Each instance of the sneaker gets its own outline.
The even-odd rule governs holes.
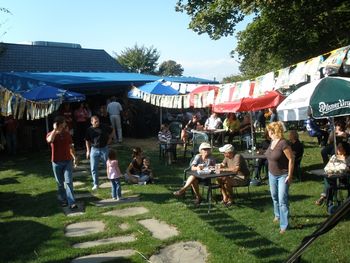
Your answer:
[[[94,185],[92,188],[93,191],[98,189],[100,187],[98,185]]]
[[[60,203],[62,208],[63,207],[67,207],[68,206],[68,202],[66,201],[62,201]]]
[[[274,217],[273,222],[274,223],[278,223],[279,222],[279,218],[278,217]]]
[[[79,207],[75,204],[71,204],[73,205],[70,205],[69,209],[70,207],[70,210],[77,210],[78,208]]]

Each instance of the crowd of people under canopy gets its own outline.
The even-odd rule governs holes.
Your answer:
[[[168,124],[175,120],[181,121],[182,127],[180,138],[184,145],[191,143],[193,130],[202,131],[208,130],[223,129],[224,133],[213,138],[223,156],[223,161],[219,162],[221,170],[229,170],[237,175],[230,177],[218,179],[222,195],[222,203],[227,206],[234,204],[232,187],[248,184],[252,178],[246,160],[236,149],[245,150],[252,149],[252,132],[261,132],[263,139],[256,146],[257,151],[266,155],[266,159],[259,159],[253,175],[255,179],[261,180],[262,169],[267,166],[271,194],[274,206],[274,221],[280,222],[280,232],[284,233],[288,227],[288,189],[293,177],[300,167],[304,149],[302,142],[300,142],[297,131],[291,130],[287,141],[283,137],[285,126],[278,119],[275,109],[257,111],[253,116],[247,113],[238,113],[218,114],[214,112],[207,117],[204,110],[181,112],[173,119],[168,118],[161,126],[158,135],[159,142],[168,142],[172,137]],[[53,129],[58,134],[64,130],[75,139],[66,141],[74,143],[74,149],[86,149],[87,156],[90,160],[93,183],[93,190],[98,190],[98,165],[100,161],[106,166],[108,159],[108,146],[111,142],[122,143],[123,139],[121,124],[123,120],[122,113],[124,108],[112,97],[107,105],[103,105],[93,114],[86,103],[81,103],[75,111],[71,111],[69,103],[64,105],[58,114],[64,118],[64,126],[61,130]],[[305,122],[305,128],[311,137],[316,137],[319,145],[323,163],[331,171],[329,159],[334,163],[335,159],[343,163],[347,169],[350,165],[350,149],[348,142],[350,131],[350,117],[337,117],[333,123],[326,119],[316,122],[311,115]],[[154,182],[150,159],[143,155],[143,150],[136,146],[132,153],[132,158],[123,176],[127,183],[145,184]],[[192,170],[202,170],[204,166],[214,166],[216,162],[211,153],[212,145],[207,142],[201,144],[190,165]],[[189,176],[184,186],[174,193],[175,196],[182,196],[188,188],[192,187],[195,197],[195,204],[198,205],[203,201],[198,188],[199,180],[193,176]],[[330,202],[331,198],[334,193],[334,180],[327,177],[324,181],[324,188],[319,199],[315,203],[319,205]],[[57,170],[53,164],[54,172],[63,204],[69,203],[71,207],[75,207],[73,191],[73,185],[70,190],[72,193],[63,194],[62,177],[57,176]],[[7,118],[3,125],[6,129],[6,135],[17,128],[16,123]],[[112,184],[115,197],[120,191],[120,184]],[[55,136],[49,136],[47,140],[52,146],[55,142]],[[246,141],[246,148],[237,144],[237,136],[241,142]],[[117,159],[118,154],[111,154],[113,160]],[[68,161],[74,161],[76,156],[72,155]],[[8,150],[13,150],[9,143]],[[223,140],[218,137],[223,135]],[[224,140],[224,145],[219,142]],[[336,151],[334,145],[337,145]]]

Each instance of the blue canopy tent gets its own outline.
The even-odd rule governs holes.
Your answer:
[[[77,102],[82,101],[86,99],[85,95],[75,92],[69,91],[55,87],[51,86],[44,85],[40,85],[33,89],[28,91],[21,94],[25,99],[35,101],[59,100],[62,99],[62,102]],[[46,125],[46,130],[48,133],[49,129],[48,124],[48,119],[46,115],[45,119]]]
[[[34,101],[53,100],[57,100],[62,98],[62,101],[67,102],[76,102],[86,100],[85,95],[80,93],[69,91],[55,87],[52,86],[42,85],[26,92],[22,93],[22,95],[25,99]]]
[[[159,95],[170,95],[168,96],[175,95],[179,95],[180,93],[176,90],[170,86],[165,85],[161,82],[163,81],[155,81],[153,82],[147,83],[143,85],[138,88],[140,91],[152,94]],[[128,94],[128,98],[134,98],[138,99],[139,97],[136,96],[137,92],[134,92],[132,89]],[[162,107],[160,107],[160,126],[162,123]]]

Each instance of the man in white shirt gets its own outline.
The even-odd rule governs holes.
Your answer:
[[[206,130],[212,130],[217,129],[221,127],[222,123],[221,119],[218,117],[216,113],[212,113],[210,117],[206,120],[205,125],[204,125]]]
[[[122,132],[121,119],[120,114],[123,109],[122,108],[121,104],[118,102],[117,102],[115,97],[113,97],[112,96],[111,101],[107,106],[107,111],[109,115],[111,124],[114,130],[114,136],[113,136],[116,140],[116,134],[115,134],[117,131],[118,139],[118,140],[121,144],[122,140]]]

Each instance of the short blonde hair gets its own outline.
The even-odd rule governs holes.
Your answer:
[[[284,131],[282,123],[279,121],[275,122],[271,122],[267,127],[267,130],[270,131],[280,139],[283,138],[283,133]]]

